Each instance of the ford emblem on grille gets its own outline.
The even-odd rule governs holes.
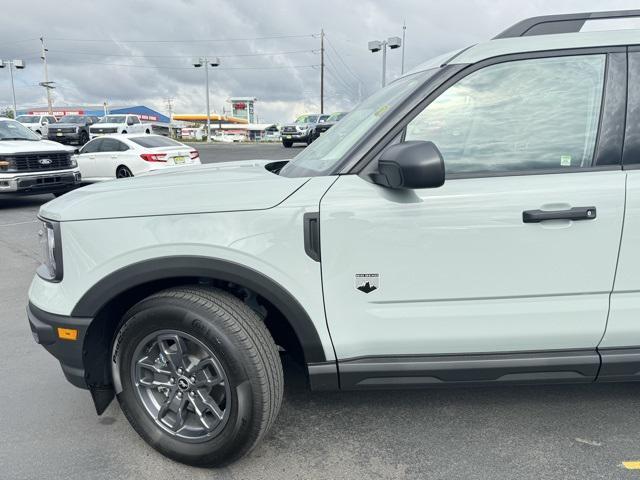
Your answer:
[[[52,160],[48,158],[43,158],[38,160],[38,163],[42,165],[50,165],[52,162]]]

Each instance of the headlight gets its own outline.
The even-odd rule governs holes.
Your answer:
[[[73,168],[77,167],[78,163],[77,162],[77,158],[75,154],[71,154],[70,157],[70,162],[71,168]]]
[[[9,157],[5,158],[0,157],[0,173],[6,173],[18,171],[17,170],[15,162],[15,159]]]
[[[60,227],[59,223],[46,220],[43,219],[39,235],[42,259],[42,263],[37,270],[37,274],[43,279],[48,281],[59,282],[62,278],[63,271],[61,242]]]
[[[80,129],[80,127],[76,126],[75,129],[75,133],[78,133]]]

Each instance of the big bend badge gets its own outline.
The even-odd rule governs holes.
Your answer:
[[[379,274],[375,273],[373,274],[355,274],[355,288],[360,291],[368,294],[380,288],[380,278]]]

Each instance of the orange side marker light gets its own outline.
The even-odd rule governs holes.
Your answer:
[[[78,336],[78,329],[62,328],[58,327],[57,329],[58,337],[63,340],[68,340],[73,341],[77,340]]]

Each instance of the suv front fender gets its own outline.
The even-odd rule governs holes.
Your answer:
[[[172,278],[189,277],[209,278],[234,283],[250,289],[270,302],[283,313],[296,334],[302,347],[306,363],[321,363],[327,360],[320,338],[313,322],[304,308],[287,290],[275,281],[253,269],[230,261],[198,256],[169,256],[142,261],[129,265],[113,272],[102,279],[85,292],[73,309],[71,317],[95,317],[105,305],[122,293],[148,283]]]

